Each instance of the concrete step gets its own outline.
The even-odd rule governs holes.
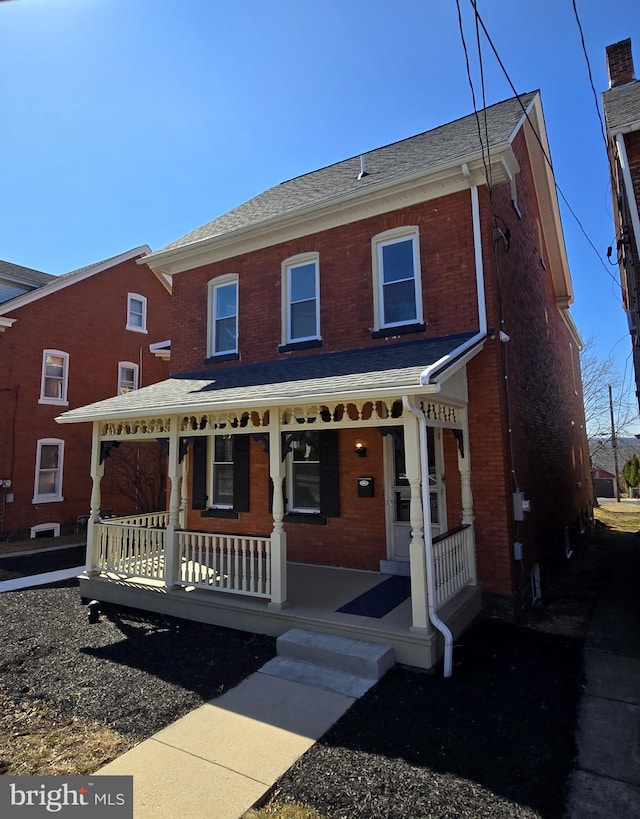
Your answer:
[[[269,661],[260,668],[259,672],[286,680],[316,687],[328,691],[357,699],[376,683],[377,679],[363,677],[338,671],[330,668],[325,668],[305,662],[278,657]]]
[[[328,671],[336,672],[374,682],[378,681],[394,664],[393,650],[388,646],[345,638],[301,629],[293,629],[278,637],[277,642],[278,659],[307,665]]]

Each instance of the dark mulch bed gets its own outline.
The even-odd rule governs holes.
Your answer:
[[[86,553],[85,544],[68,548],[42,551],[31,555],[27,554],[14,557],[6,557],[0,556],[0,581],[2,581],[24,576],[50,572],[84,565]]]
[[[90,624],[75,580],[62,583],[0,594],[0,620],[2,627],[0,646],[0,690],[16,703],[30,697],[44,701],[61,716],[75,716],[104,723],[135,742],[146,738],[194,708],[233,687],[275,655],[275,639],[119,607],[105,605],[98,624]]]
[[[280,780],[277,801],[293,800],[309,804],[331,819],[372,819],[377,816],[386,819],[454,819],[562,817],[567,783],[575,751],[574,736],[581,685],[582,640],[545,634],[503,624],[485,622],[472,629],[456,649],[454,675],[451,679],[395,668],[365,696]]]

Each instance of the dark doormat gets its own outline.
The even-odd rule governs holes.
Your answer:
[[[410,596],[410,578],[405,576],[392,576],[338,609],[337,612],[376,618],[381,618]]]

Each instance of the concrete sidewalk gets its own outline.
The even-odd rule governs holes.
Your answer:
[[[567,819],[625,819],[640,815],[640,538],[635,535],[620,536],[615,547],[610,578],[590,624],[585,647],[585,669],[586,683],[580,706],[577,765],[570,782]]]
[[[270,790],[280,776],[336,722],[354,702],[355,698],[331,692],[315,686],[289,681],[258,671],[228,692],[185,716],[99,770],[96,775],[134,775],[134,819],[237,819]]]

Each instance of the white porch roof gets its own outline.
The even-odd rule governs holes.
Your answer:
[[[465,359],[479,352],[485,339],[481,337],[475,346],[469,347],[467,343],[474,335],[470,333],[341,352],[290,357],[268,362],[217,368],[214,372],[210,371],[173,376],[166,380],[126,394],[67,411],[55,419],[61,423],[72,423],[122,419],[152,414],[165,415],[204,411],[219,408],[276,406],[292,400],[316,401],[341,399],[357,396],[362,399],[392,395],[438,392],[440,383],[426,387],[420,385],[420,376],[425,369],[443,361],[442,368],[437,370],[438,382],[443,381],[459,366],[463,355]]]

